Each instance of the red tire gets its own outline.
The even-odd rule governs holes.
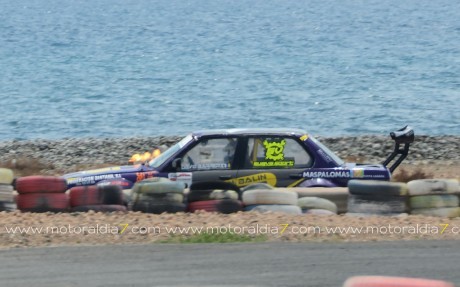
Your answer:
[[[126,206],[120,205],[88,205],[84,206],[80,206],[74,207],[72,208],[72,212],[85,212],[89,211],[104,212],[126,212],[127,210]]]
[[[70,189],[70,206],[73,207],[83,206],[102,205],[123,205],[123,195],[121,186],[110,185],[98,186],[92,185],[94,186],[80,186],[74,187]]]
[[[218,200],[207,200],[205,201],[200,201],[190,202],[188,206],[188,211],[190,212],[194,212],[200,210],[206,211],[209,212],[217,212],[217,204]]]
[[[49,176],[27,176],[25,177],[21,177],[17,179],[15,183],[16,189],[19,194],[40,193],[62,193],[66,192],[67,188],[67,183],[64,178]]]
[[[68,211],[69,204],[69,200],[67,194],[63,193],[33,193],[29,194],[18,194],[16,200],[17,208],[22,211],[27,212],[64,212]]]
[[[225,213],[225,214],[237,212],[242,210],[242,204],[240,201],[231,199],[224,199],[222,200],[215,200],[197,201],[189,203],[188,208],[188,212],[194,212],[200,210],[210,212],[214,212]]]
[[[455,287],[454,284],[448,282],[436,280],[425,279],[415,278],[397,277],[375,276],[359,276],[355,277],[351,277],[344,283],[343,287]]]

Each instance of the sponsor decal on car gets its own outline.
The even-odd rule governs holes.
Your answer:
[[[376,174],[365,174],[364,169],[360,168],[356,168],[358,169],[344,170],[321,170],[307,171],[303,172],[303,177],[306,178],[382,178],[386,177],[384,175]]]
[[[192,181],[193,173],[187,172],[180,172],[176,173],[169,173],[168,175],[168,179],[170,179],[172,181],[182,182],[186,184],[187,188],[188,187],[192,184]]]
[[[285,159],[284,154],[284,147],[286,143],[285,140],[269,142],[270,141],[264,140],[263,144],[265,148],[265,156],[264,160],[260,161],[255,161],[253,164],[254,167],[290,167],[294,166],[294,160]]]
[[[236,185],[239,187],[246,186],[255,183],[266,183],[276,187],[277,179],[274,173],[259,173],[257,174],[252,175],[231,179],[226,181]]]
[[[68,185],[72,184],[81,185],[95,184],[97,182],[103,180],[107,180],[111,179],[122,178],[122,174],[103,174],[105,175],[85,176],[87,177],[70,178],[66,179]]]
[[[225,163],[211,163],[207,164],[198,164],[187,166],[182,167],[182,169],[195,170],[204,170],[223,169],[228,169],[230,168],[229,164]]]
[[[364,169],[353,169],[352,171],[351,169],[352,175],[352,177],[355,178],[363,178],[364,176]]]
[[[141,181],[148,178],[151,178],[158,174],[158,172],[156,171],[149,171],[147,172],[137,172],[136,175],[136,182],[139,181]]]
[[[323,151],[322,149],[318,149],[317,152],[327,163],[333,162],[332,158]]]
[[[346,170],[348,171],[308,171],[303,173],[303,177],[310,178],[351,178],[350,171]]]

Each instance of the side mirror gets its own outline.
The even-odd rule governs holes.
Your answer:
[[[172,161],[172,166],[176,171],[180,171],[181,170],[182,160],[181,158],[177,158]]]

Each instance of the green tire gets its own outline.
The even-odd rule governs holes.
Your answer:
[[[458,196],[454,195],[423,195],[421,196],[414,196],[409,199],[409,206],[413,209],[434,208],[455,207],[459,207],[459,200]]]
[[[315,197],[304,197],[298,199],[298,206],[304,211],[308,210],[313,209],[327,210],[337,214],[337,205],[333,202],[329,200],[323,198]]]
[[[181,182],[170,181],[166,179],[162,180],[156,180],[150,179],[148,180],[144,180],[136,183],[133,188],[133,193],[151,194],[170,193],[177,193],[184,194],[185,184]]]

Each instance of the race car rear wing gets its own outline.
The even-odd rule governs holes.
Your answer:
[[[390,135],[395,142],[394,150],[389,156],[382,164],[387,167],[395,158],[398,154],[400,156],[395,161],[389,168],[391,174],[395,170],[408,155],[409,151],[410,144],[414,142],[415,135],[413,129],[409,126],[405,126],[405,127],[394,132],[391,132]],[[399,147],[402,144],[404,144],[404,148]]]

